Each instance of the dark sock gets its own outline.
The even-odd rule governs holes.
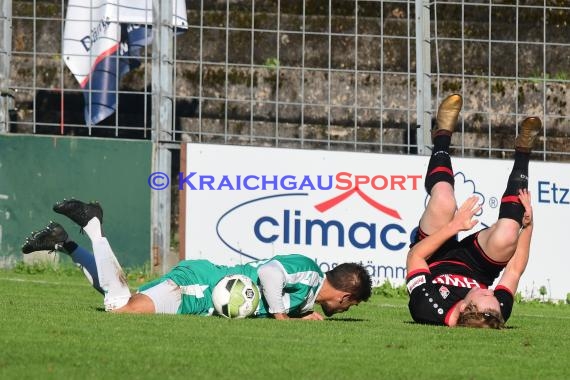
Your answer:
[[[425,181],[425,187],[428,194],[430,194],[432,189],[435,184],[441,181],[447,182],[454,186],[454,176],[450,157],[448,152],[451,140],[451,134],[447,131],[441,130],[434,137],[434,145],[428,166]]]
[[[524,152],[516,151],[514,164],[508,180],[507,187],[502,197],[499,213],[499,218],[510,218],[522,225],[522,219],[524,215],[524,207],[518,197],[519,190],[528,188],[528,170],[530,154]]]
[[[441,131],[437,131],[433,139],[433,145],[434,143],[433,152],[444,151],[448,153],[451,142],[451,134],[449,131],[443,130],[439,130]]]
[[[527,173],[528,175],[528,170],[530,157],[530,153],[526,152],[519,151],[515,151],[513,169],[520,169]]]
[[[63,248],[66,252],[67,253],[71,255],[77,248],[79,246],[73,241],[67,241],[63,243]]]
[[[512,196],[505,196],[501,199],[501,203],[499,213],[499,219],[504,218],[511,219],[517,221],[521,226],[524,213],[524,206],[520,202],[517,195],[516,197],[511,195]]]

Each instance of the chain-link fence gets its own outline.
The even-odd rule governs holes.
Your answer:
[[[565,141],[570,131],[568,86],[570,78],[570,5],[565,0],[363,1],[327,0],[270,0],[185,1],[187,21],[183,28],[172,29],[172,91],[160,94],[160,80],[153,76],[153,45],[131,46],[131,56],[120,56],[112,65],[127,63],[131,70],[121,79],[114,77],[116,111],[95,125],[86,120],[85,104],[88,115],[99,90],[90,84],[82,87],[66,65],[63,45],[69,1],[58,0],[4,0],[2,10],[3,44],[0,53],[3,64],[0,80],[5,115],[11,116],[3,130],[19,133],[69,134],[126,138],[152,138],[152,96],[165,96],[172,100],[173,122],[161,127],[164,134],[159,141],[182,141],[411,154],[421,152],[429,140],[428,128],[439,99],[455,91],[466,97],[459,133],[454,135],[453,146],[465,156],[500,157],[510,153],[518,122],[526,115],[539,115],[545,124],[535,157],[550,161],[568,161],[570,152]],[[131,31],[132,25],[120,25],[123,38]],[[91,30],[90,37],[94,42],[101,30]],[[85,0],[86,8],[96,0]],[[127,45],[124,39],[117,52]]]

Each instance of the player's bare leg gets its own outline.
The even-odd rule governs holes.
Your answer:
[[[454,176],[449,153],[449,147],[451,143],[451,137],[455,129],[460,111],[462,106],[462,97],[457,94],[453,94],[444,99],[438,108],[437,119],[437,127],[433,134],[433,139],[434,147],[431,155],[425,180],[425,188],[430,197],[428,204],[420,220],[420,228],[422,232],[429,235],[438,230],[452,219],[457,207],[454,192]]]
[[[155,313],[155,306],[151,298],[144,294],[138,293],[132,296],[129,300],[127,304],[119,308],[112,310],[112,312],[117,313],[145,314],[151,314]]]
[[[485,254],[492,260],[503,263],[508,261],[512,256],[516,249],[518,237],[522,223],[525,209],[519,197],[519,189],[528,189],[528,169],[531,151],[542,124],[539,118],[535,117],[528,117],[522,121],[519,135],[515,141],[515,158],[512,170],[508,180],[507,187],[502,197],[498,220],[493,226],[488,229],[481,231],[478,237],[478,241]]]

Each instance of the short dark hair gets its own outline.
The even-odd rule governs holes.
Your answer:
[[[463,312],[460,313],[457,323],[457,326],[481,328],[485,328],[500,329],[504,328],[505,322],[500,312],[495,310],[490,309],[481,311],[479,311],[476,305],[472,303],[469,303]]]
[[[372,280],[367,270],[362,265],[355,263],[344,263],[338,265],[326,273],[326,277],[329,282],[335,289],[349,293],[350,293],[352,299],[358,301],[366,301],[371,297]]]

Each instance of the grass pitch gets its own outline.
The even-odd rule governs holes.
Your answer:
[[[326,321],[277,321],[269,319],[229,320],[216,317],[157,315],[114,315],[102,311],[102,297],[90,287],[78,271],[57,273],[20,274],[13,271],[0,271],[0,379],[312,379],[570,379],[570,306],[538,303],[516,304],[507,329],[499,331],[425,326],[412,323],[408,313],[405,298],[387,298],[376,295],[368,302]]]

